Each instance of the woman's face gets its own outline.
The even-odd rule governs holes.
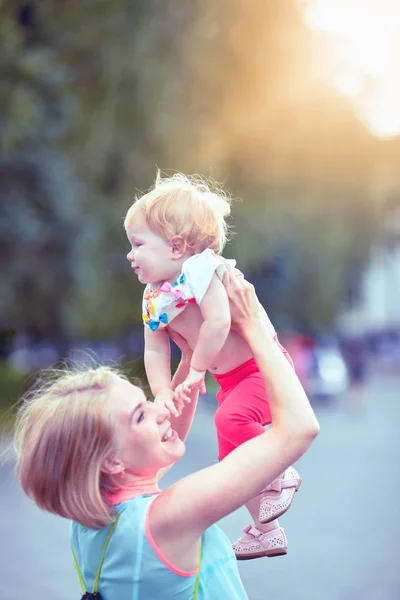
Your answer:
[[[117,458],[122,464],[126,472],[136,475],[151,476],[156,474],[160,469],[173,463],[185,453],[185,445],[171,429],[169,418],[169,412],[163,407],[155,406],[153,402],[147,400],[142,390],[123,379],[113,375],[113,377],[105,407],[115,422],[115,437],[118,450]]]

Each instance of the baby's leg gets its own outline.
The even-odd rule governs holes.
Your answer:
[[[246,441],[264,433],[266,425],[271,424],[271,414],[263,377],[253,360],[253,365],[246,363],[243,369],[240,367],[232,372],[216,379],[221,386],[217,394],[217,401],[219,405],[215,417],[215,423],[218,435],[219,453],[218,459],[221,460],[235,448]],[[276,335],[274,339],[293,368],[293,362],[288,352],[279,342]]]
[[[271,423],[271,415],[263,377],[259,371],[255,369],[240,380],[240,367],[232,377],[227,376],[221,383],[229,383],[231,387],[225,386],[216,394],[219,405],[215,418],[218,438],[219,454],[220,460],[230,453],[233,449],[250,439],[265,432],[264,426]],[[274,512],[279,516],[291,505],[283,506],[288,490],[281,492],[277,489],[285,479],[284,473],[280,478],[274,482],[275,489],[269,490],[265,494],[261,493],[249,501],[246,505],[254,523],[254,528],[245,528],[245,535],[233,545],[238,558],[244,559],[259,556],[274,556],[286,553],[287,541],[283,530],[274,516]],[[292,477],[296,472],[292,468],[286,472]],[[289,361],[293,364],[288,353],[282,348]],[[283,485],[289,485],[293,486],[293,482],[284,481]],[[294,479],[294,485],[298,488],[298,482]]]
[[[215,415],[219,452],[220,461],[239,445],[265,431],[264,424],[270,423],[270,413],[265,391],[264,381],[261,375],[257,371],[240,382],[224,396],[224,390],[219,391],[217,399],[221,403]],[[239,559],[250,558],[260,555],[273,556],[286,553],[286,540],[285,535],[276,519],[266,524],[261,523],[259,519],[261,494],[259,494],[246,503],[246,507],[254,524],[253,528],[245,527],[243,536],[233,544],[234,551]],[[255,532],[259,536],[257,541],[254,536]]]
[[[222,390],[218,393],[217,398],[220,403],[215,415],[215,423],[217,431],[219,454],[218,458],[221,460],[237,447],[248,440],[264,433],[264,426],[271,423],[271,416],[263,378],[260,373],[257,371],[241,381],[224,396]],[[260,496],[258,495],[246,505],[253,518],[256,527],[260,526],[259,517]],[[264,532],[276,527],[277,523],[273,521],[261,528]]]
[[[226,456],[232,451],[233,451],[236,447],[227,440],[219,433],[218,428],[217,430],[217,436],[219,452],[218,455],[218,460],[221,460],[221,457]]]
[[[219,453],[218,457],[220,461],[234,449],[246,441],[264,433],[264,426],[271,423],[271,415],[262,375],[257,371],[240,381],[233,387],[218,392],[217,399],[219,406],[215,415],[215,423],[218,435]]]

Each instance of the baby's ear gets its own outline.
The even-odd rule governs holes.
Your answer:
[[[187,247],[186,241],[180,236],[175,236],[171,239],[170,243],[173,257],[173,259],[180,259],[185,254]]]

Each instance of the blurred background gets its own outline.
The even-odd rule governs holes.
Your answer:
[[[232,220],[235,236],[226,249],[252,281],[295,365],[323,426],[317,443],[301,462],[305,484],[286,520],[292,548],[288,557],[274,561],[251,561],[239,565],[251,600],[267,597],[334,600],[400,598],[400,580],[394,557],[400,550],[397,468],[400,446],[398,441],[400,353],[400,9],[397,0],[193,0],[189,2],[144,0],[0,0],[0,268],[0,428],[7,449],[14,404],[41,368],[89,353],[103,362],[121,362],[132,375],[144,376],[142,359],[141,288],[129,269],[123,219],[135,195],[151,186],[158,166],[164,172],[200,173],[221,183],[233,195]],[[41,513],[24,499],[12,476],[13,456],[7,450],[0,471],[1,598],[67,598],[78,590],[68,554],[65,523]],[[208,395],[201,403],[185,463],[170,475],[175,477],[215,460],[212,417],[215,406],[213,384],[209,381]],[[235,515],[223,523],[233,540],[240,535],[244,515]],[[23,562],[25,581],[12,571]],[[204,423],[210,442],[204,455]],[[293,580],[293,594],[280,586]]]

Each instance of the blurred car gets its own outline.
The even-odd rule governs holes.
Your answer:
[[[345,360],[339,348],[335,346],[319,346],[317,343],[309,352],[309,358],[307,368],[303,373],[302,382],[306,392],[310,399],[318,399],[329,400],[337,398],[341,396],[347,392],[349,385],[349,375]]]

